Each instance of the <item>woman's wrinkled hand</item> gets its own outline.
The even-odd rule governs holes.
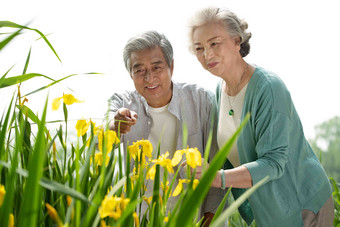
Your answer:
[[[203,165],[205,169],[209,168],[209,163],[207,163],[202,157],[202,163],[201,161],[202,165],[200,166],[198,166],[194,169],[190,167],[189,166],[190,172],[192,175],[195,171],[196,169],[196,173],[195,177],[196,179],[200,179],[202,177],[203,173]],[[185,171],[188,167],[186,159],[185,161],[183,161],[181,165],[184,169]]]

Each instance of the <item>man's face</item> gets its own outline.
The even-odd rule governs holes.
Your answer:
[[[136,90],[145,98],[148,104],[152,107],[156,108],[164,106],[170,102],[172,95],[172,84],[171,79],[173,71],[173,62],[171,67],[169,67],[165,59],[162,51],[160,47],[155,47],[157,48],[143,50],[134,52],[133,51],[130,57],[131,67],[131,78],[133,79]]]

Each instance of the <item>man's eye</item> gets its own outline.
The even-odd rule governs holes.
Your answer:
[[[139,77],[143,77],[145,73],[145,70],[143,69],[136,69],[133,73],[134,75]]]
[[[203,48],[201,47],[197,47],[195,48],[196,52],[199,52],[203,50]]]

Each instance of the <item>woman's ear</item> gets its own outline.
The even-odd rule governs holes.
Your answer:
[[[235,37],[234,40],[235,45],[240,45],[241,43],[241,38],[239,37]]]

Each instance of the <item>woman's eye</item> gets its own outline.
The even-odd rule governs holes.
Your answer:
[[[195,50],[197,52],[199,52],[203,50],[203,48],[201,47],[196,47]]]

